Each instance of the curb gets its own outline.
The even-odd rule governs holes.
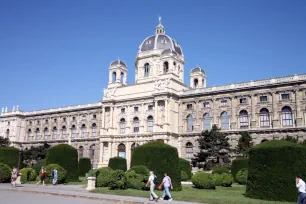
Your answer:
[[[31,190],[27,190],[11,189],[4,189],[7,191],[16,191],[20,192],[35,193],[49,195],[60,196],[65,197],[80,198],[93,200],[97,200],[102,202],[104,201],[108,201],[117,203],[128,204],[147,204],[150,202],[140,202],[125,200],[113,199],[103,198],[99,198],[91,196],[73,195],[62,194],[60,193],[44,192]]]

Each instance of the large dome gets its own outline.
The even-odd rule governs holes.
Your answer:
[[[155,30],[155,35],[150,36],[145,39],[141,44],[139,47],[139,53],[148,51],[153,50],[160,50],[162,51],[167,50],[171,50],[175,52],[179,55],[183,56],[183,53],[181,48],[179,44],[173,39],[170,36],[166,35],[164,26],[161,23],[161,18],[160,21]]]

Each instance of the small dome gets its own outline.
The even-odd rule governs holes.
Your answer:
[[[127,66],[124,62],[119,59],[117,60],[116,60],[110,63],[110,66],[121,65],[125,66],[126,68]]]
[[[192,73],[201,72],[205,74],[205,72],[202,68],[198,67],[194,67],[196,68],[191,69],[190,73]]]

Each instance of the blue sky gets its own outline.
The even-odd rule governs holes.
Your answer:
[[[192,1],[124,1],[98,1],[57,0],[49,1],[31,1],[0,0],[0,108],[7,106],[11,109],[13,105],[18,105],[24,111],[95,102],[102,100],[102,90],[107,86],[109,63],[119,57],[128,64],[128,83],[134,83],[134,64],[139,44],[148,36],[154,34],[154,28],[158,23],[157,14],[162,16],[164,25],[168,34],[179,42],[185,55],[185,83],[189,84],[189,70],[199,64],[207,73],[207,82],[208,86],[290,75],[306,73],[306,1],[302,0],[287,1],[279,0],[255,0],[251,1],[241,0],[223,1],[219,0],[213,1],[202,0]]]

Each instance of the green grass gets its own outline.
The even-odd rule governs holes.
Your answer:
[[[284,202],[268,201],[253,199],[248,198],[243,195],[245,192],[245,187],[241,186],[230,187],[228,188],[223,187],[219,187],[215,190],[211,190],[195,189],[190,186],[183,186],[183,190],[179,192],[171,192],[172,196],[174,200],[185,201],[205,203],[212,204],[259,204],[291,204],[296,203]],[[110,190],[107,188],[98,188],[92,192],[98,193],[129,196],[144,197],[149,198],[149,191],[141,191],[132,189],[122,190]],[[157,195],[160,196],[162,195],[162,191],[156,191]]]

